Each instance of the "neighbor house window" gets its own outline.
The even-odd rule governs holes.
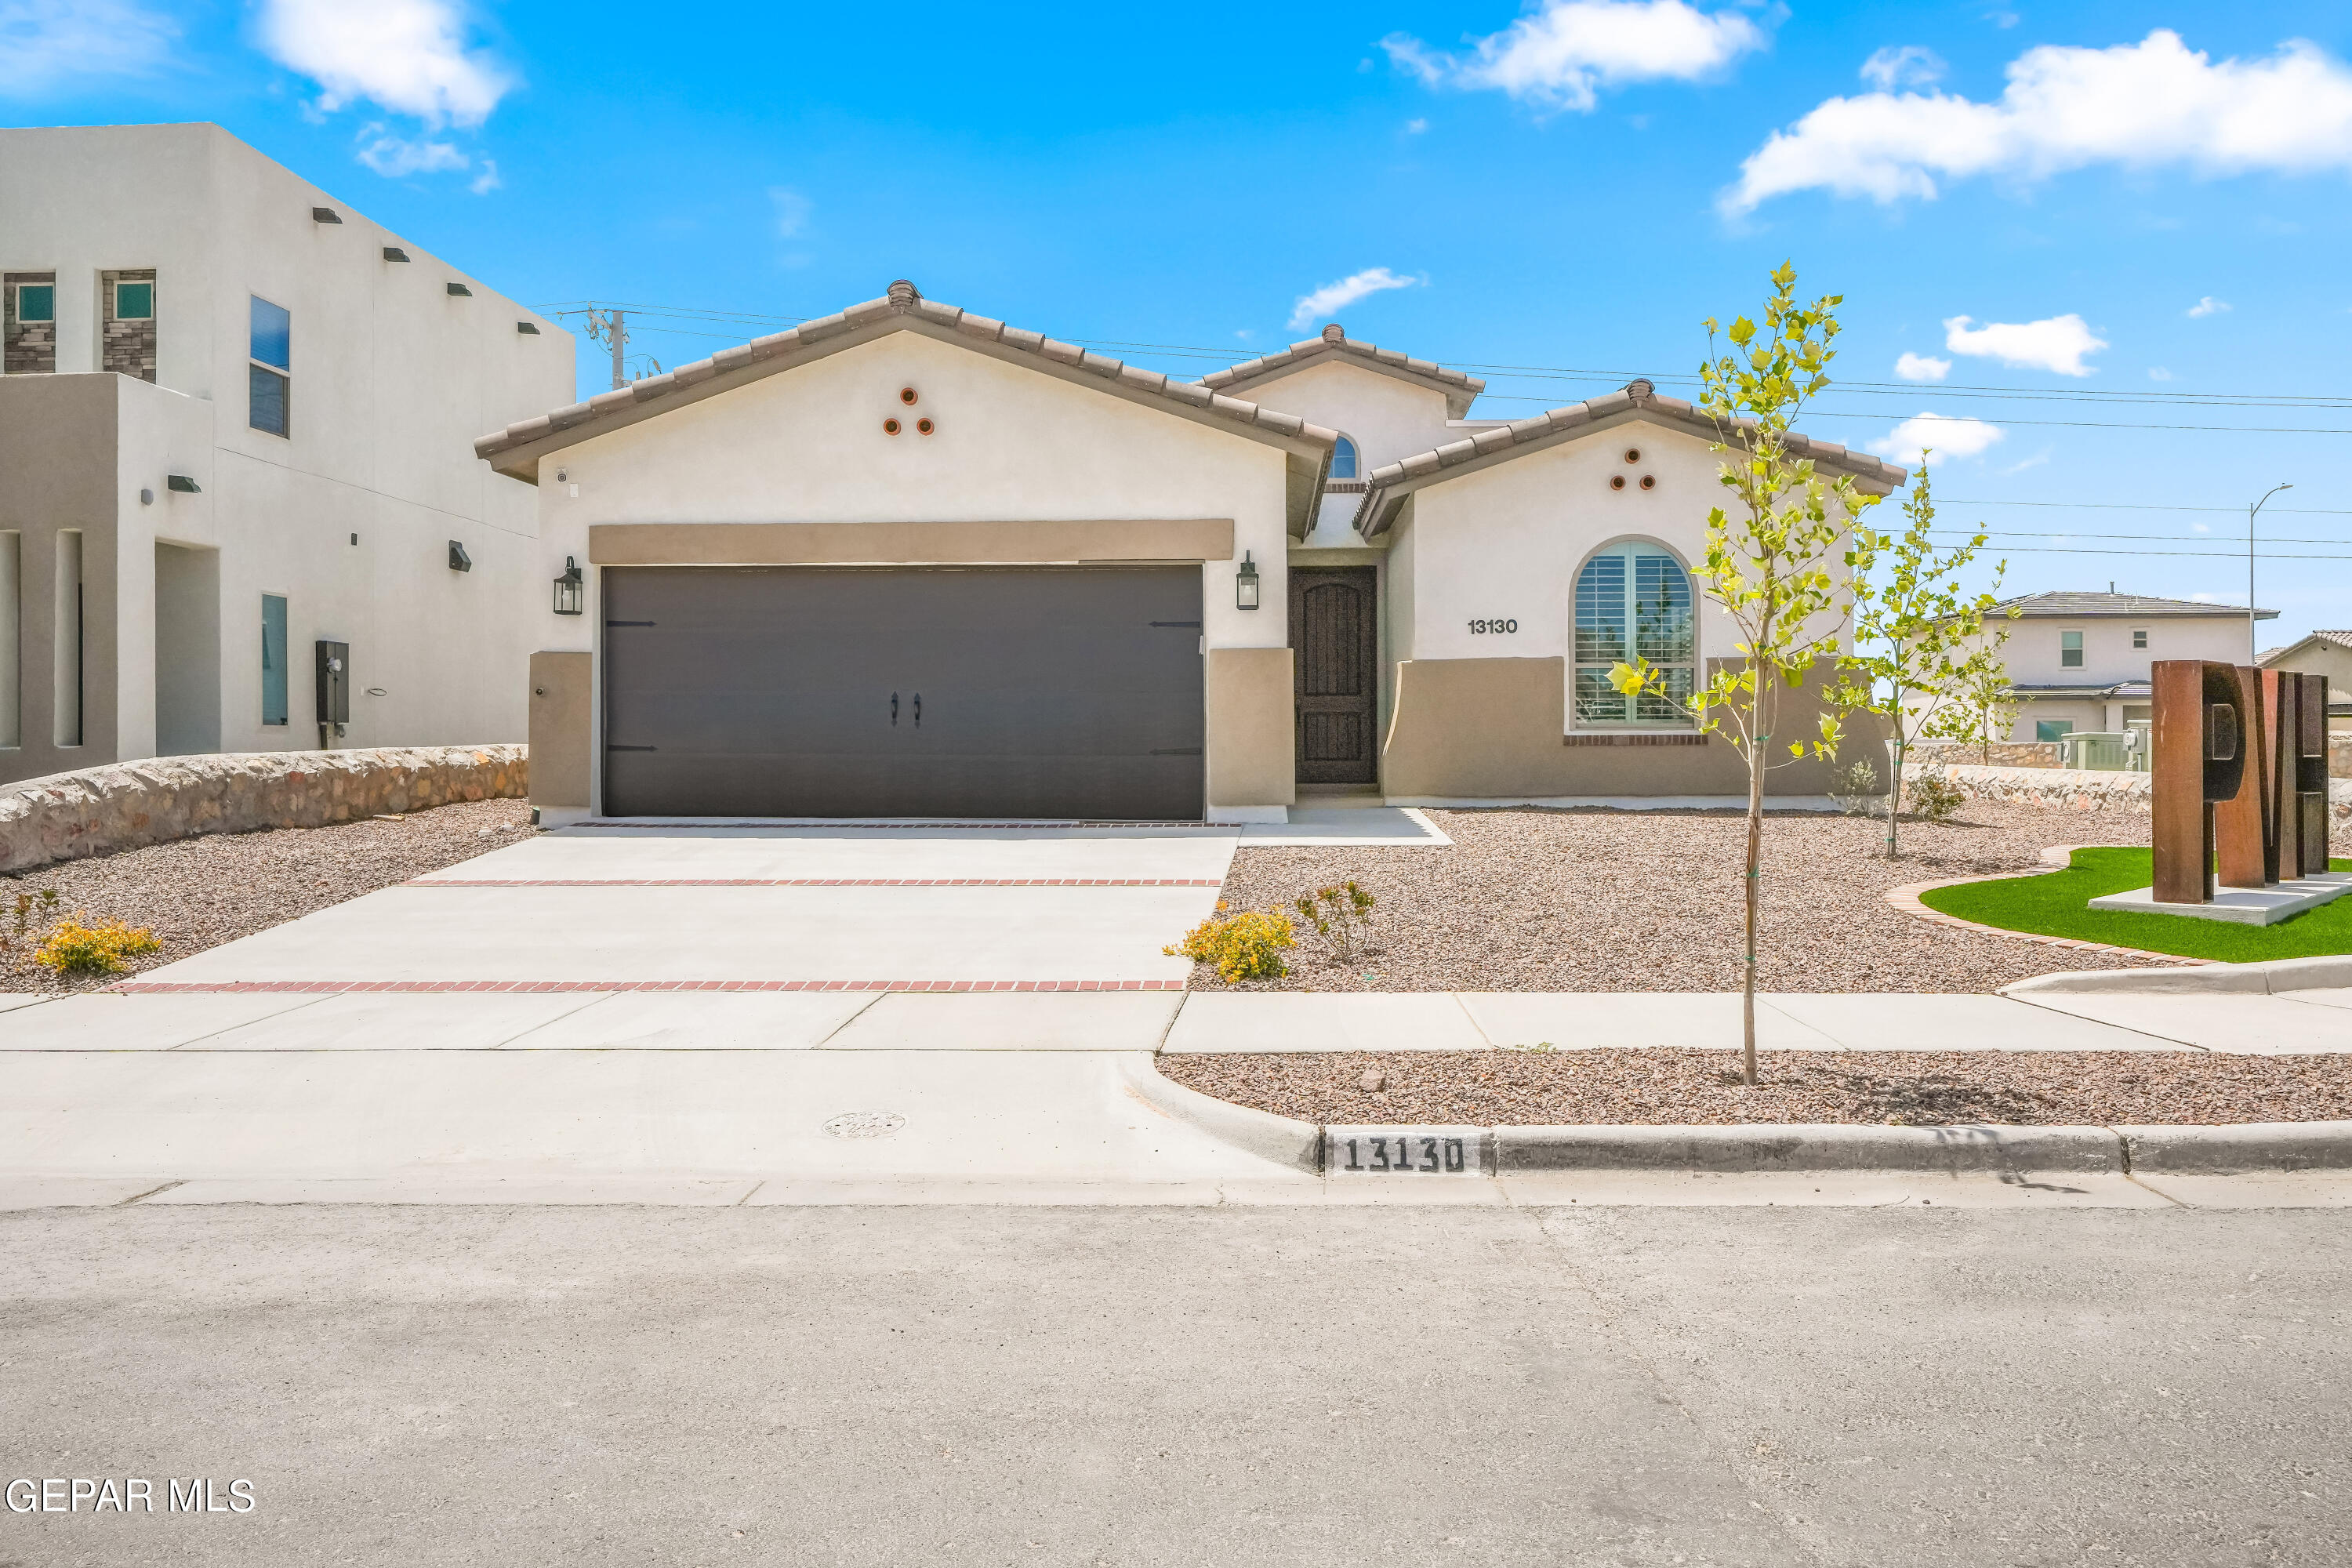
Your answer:
[[[16,286],[16,321],[24,323],[53,322],[55,319],[55,283],[26,283]]]
[[[2080,631],[2061,631],[2061,667],[2070,668],[2078,668],[2084,667],[2084,634]]]
[[[262,721],[266,726],[289,724],[288,636],[288,601],[284,595],[262,595]]]
[[[151,280],[133,281],[124,280],[114,283],[114,318],[120,321],[140,321],[153,319],[155,284]]]
[[[2131,646],[2136,650],[2146,650],[2149,646],[2149,634],[2147,628],[2134,628],[2131,633]]]
[[[2057,742],[2074,731],[2074,723],[2070,721],[2059,721],[2042,720],[2035,721],[2035,738],[2038,742]]]
[[[289,434],[290,318],[288,310],[254,296],[250,301],[249,389],[249,425],[252,428],[284,437]]]
[[[1690,723],[1681,706],[1691,699],[1696,656],[1693,597],[1689,578],[1677,560],[1656,545],[1635,542],[1609,547],[1590,558],[1576,578],[1574,612],[1574,716],[1579,724],[1664,725]],[[1644,658],[1664,674],[1664,694],[1630,698],[1618,691],[1608,678],[1612,665]]]
[[[1356,479],[1359,476],[1358,450],[1352,440],[1341,436],[1335,445],[1329,474],[1331,479]]]

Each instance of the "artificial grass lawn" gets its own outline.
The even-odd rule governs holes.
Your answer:
[[[2209,960],[2242,962],[2352,953],[2352,894],[2271,927],[2255,927],[2188,917],[2089,910],[2088,900],[2152,884],[2152,851],[2145,847],[2090,847],[2074,849],[2068,868],[2051,873],[1965,884],[1922,894],[1921,902],[1936,911],[2001,929],[2088,941]],[[2352,860],[2330,859],[2331,870],[2352,870]]]

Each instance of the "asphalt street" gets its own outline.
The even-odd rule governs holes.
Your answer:
[[[2352,1559],[2352,1258],[2346,1211],[989,1207],[695,1208],[224,1206],[0,1214],[0,1470],[11,1479],[151,1480],[155,1511],[0,1513],[0,1564],[886,1563],[2336,1564]],[[166,1480],[213,1479],[214,1512],[167,1512]],[[252,1482],[249,1511],[228,1510],[235,1479]]]

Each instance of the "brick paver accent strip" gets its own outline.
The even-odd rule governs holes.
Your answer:
[[[1220,887],[1222,881],[1213,879],[464,879],[426,877],[398,885],[412,888],[569,887],[692,887],[835,888],[856,887],[951,888],[961,887],[1015,888],[1080,888]]]
[[[406,980],[368,981],[300,980],[229,982],[123,982],[106,988],[110,993],[131,994],[518,994],[621,992],[831,992],[963,993],[1172,992],[1185,988],[1182,980],[1047,980],[1022,981],[921,980],[841,980],[448,981]]]

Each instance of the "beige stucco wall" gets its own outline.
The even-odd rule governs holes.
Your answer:
[[[1356,440],[1361,460],[1357,477],[1362,479],[1372,468],[1434,448],[1464,435],[1459,427],[1448,427],[1446,395],[1344,357],[1320,359],[1301,368],[1251,382],[1233,395],[1301,417]]]
[[[536,806],[584,807],[590,804],[593,774],[592,722],[593,690],[593,655],[585,652],[540,652],[530,656],[530,691],[529,741],[530,800]]]
[[[1288,648],[1214,648],[1207,655],[1206,679],[1208,797],[1213,807],[1288,805],[1296,800],[1293,654]]]
[[[0,627],[13,616],[16,636],[18,746],[0,750],[0,782],[19,780],[112,761],[118,719],[118,651],[112,633],[119,551],[117,456],[121,377],[95,374],[0,377],[0,531],[18,534],[19,582],[16,605],[0,607]],[[56,583],[60,531],[81,531],[84,635],[82,653],[83,731],[79,746],[58,746]]]
[[[1411,660],[1397,666],[1394,712],[1383,752],[1383,790],[1391,800],[1537,799],[1644,796],[1744,796],[1748,784],[1748,766],[1730,742],[1715,735],[1695,744],[1677,736],[1672,743],[1587,744],[1584,736],[1564,736],[1555,720],[1564,695],[1567,664],[1560,657]],[[1810,760],[1774,765],[1767,778],[1768,796],[1820,795],[1830,791],[1831,768]],[[1817,679],[1801,690],[1784,693],[1779,729],[1788,739],[1812,739],[1818,732]],[[1884,727],[1864,716],[1849,716],[1843,756],[1871,758],[1884,773]]]

